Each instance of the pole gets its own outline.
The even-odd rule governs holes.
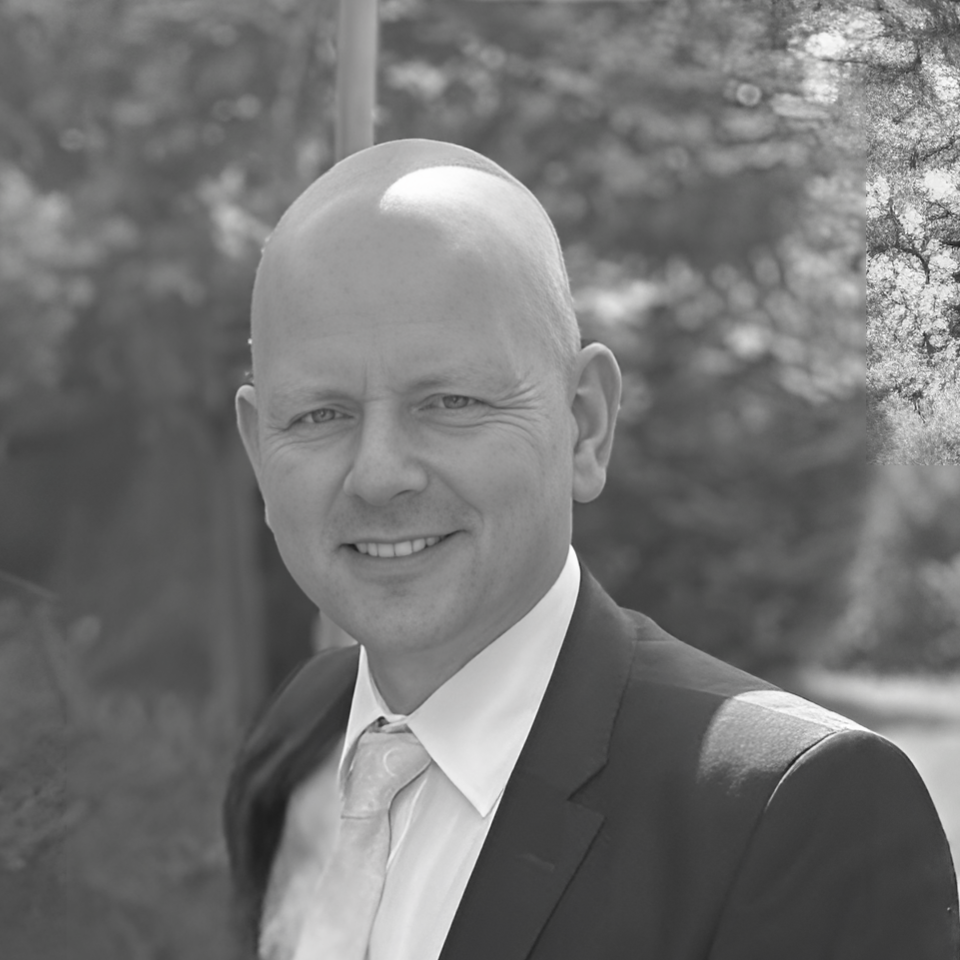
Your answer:
[[[337,161],[374,143],[373,119],[376,102],[376,75],[378,19],[378,0],[340,0],[338,27],[336,89],[337,109],[335,147]]]

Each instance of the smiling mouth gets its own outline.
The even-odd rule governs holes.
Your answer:
[[[448,538],[450,534],[443,536],[432,536],[393,543],[375,542],[359,542],[351,545],[355,550],[364,555],[379,558],[393,558],[410,556],[421,552]]]

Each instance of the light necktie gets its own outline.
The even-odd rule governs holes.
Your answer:
[[[339,834],[330,860],[318,884],[315,897],[307,914],[293,960],[364,960],[372,926],[382,894],[390,845],[389,809],[396,794],[427,768],[430,756],[410,731],[384,732],[370,728],[359,738],[352,765],[346,780]]]

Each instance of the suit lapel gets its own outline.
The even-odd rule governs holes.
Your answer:
[[[553,674],[531,732],[511,776],[442,951],[440,960],[522,960],[528,956],[539,934],[587,852],[603,821],[603,814],[577,802],[574,794],[604,766],[613,723],[633,657],[633,625],[585,569],[581,566],[581,586],[577,604]]]
[[[312,659],[281,689],[250,732],[237,759],[224,802],[224,823],[237,907],[256,943],[263,899],[273,859],[282,833],[287,802],[292,789],[320,763],[346,727],[358,663],[359,647],[331,650]]]

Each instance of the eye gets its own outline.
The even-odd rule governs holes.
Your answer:
[[[328,408],[320,408],[303,415],[294,422],[298,424],[304,423],[314,425],[329,423],[336,419],[340,414],[335,410]]]
[[[439,398],[439,402],[444,409],[451,410],[462,409],[479,403],[480,402],[470,397],[459,395],[445,395]]]

